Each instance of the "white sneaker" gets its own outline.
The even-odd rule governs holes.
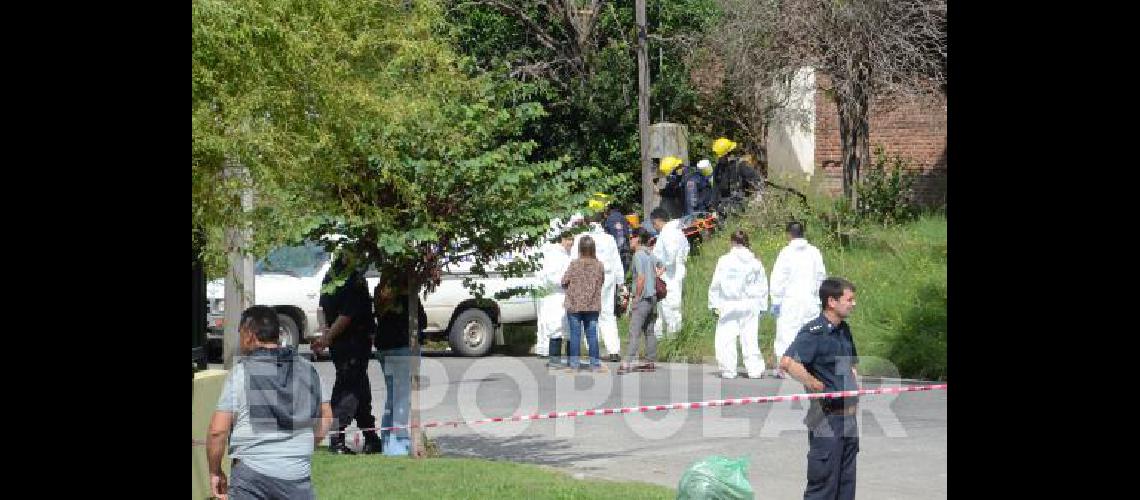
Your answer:
[[[760,374],[749,374],[746,376],[750,379],[759,379],[763,378],[763,373],[758,373]]]
[[[737,374],[735,373],[726,373],[722,372],[721,374],[721,378],[724,379],[733,379],[737,378]]]

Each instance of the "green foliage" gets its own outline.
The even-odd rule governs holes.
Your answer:
[[[807,221],[820,230],[815,237],[838,244],[847,245],[872,225],[892,226],[915,220],[921,212],[913,200],[913,176],[906,171],[906,159],[896,155],[887,155],[880,146],[876,151],[876,160],[863,175],[857,187],[859,194],[858,209],[852,206],[848,198],[829,195],[823,185],[824,175],[816,176],[808,183],[798,176],[784,176],[772,179],[779,188],[766,187],[764,199],[750,208],[753,219],[777,227],[791,220]],[[803,194],[803,198],[790,194],[791,190]]]
[[[822,231],[821,236],[828,241],[841,245],[849,243],[851,236],[859,232],[859,225],[862,220],[857,212],[851,206],[850,200],[841,196],[834,198],[830,197],[820,198],[815,203],[814,219],[818,222],[818,226]]]
[[[329,0],[202,0],[194,3],[194,224],[211,236],[203,253],[217,260],[222,255],[221,228],[246,224],[253,228],[253,253],[261,255],[277,245],[335,232],[349,236],[343,251],[368,259],[386,272],[411,266],[420,282],[433,282],[441,264],[462,257],[472,258],[479,273],[496,254],[538,244],[552,217],[564,217],[585,204],[590,190],[608,189],[614,183],[597,167],[537,152],[538,144],[522,135],[528,125],[548,115],[543,106],[529,99],[528,90],[471,71],[470,63],[455,54],[447,38],[439,37],[444,13],[435,1],[416,1],[406,10],[401,1]],[[227,157],[247,167],[256,193],[256,208],[244,214],[235,200],[242,183],[218,180]]]
[[[856,212],[859,219],[884,224],[893,224],[913,220],[919,213],[917,206],[913,201],[913,177],[905,171],[908,163],[901,155],[888,155],[880,144],[875,151],[875,162],[862,174],[858,187],[858,208]]]
[[[904,224],[893,226],[869,226],[857,237],[853,238],[850,246],[824,257],[829,273],[847,277],[859,286],[858,305],[850,322],[859,339],[858,344],[861,356],[869,356],[860,373],[923,379],[945,380],[947,365],[947,246],[946,219],[941,216],[924,216]]]
[[[595,165],[614,181],[610,193],[617,200],[631,206],[640,203],[640,167],[638,121],[636,35],[632,0],[604,2],[594,31],[595,49],[585,57],[586,72],[580,75],[558,61],[559,55],[542,44],[519,20],[489,6],[467,4],[462,0],[448,0],[449,35],[462,53],[471,58],[471,65],[500,79],[513,81],[512,92],[515,98],[539,101],[549,113],[541,119],[528,123],[522,136],[537,143],[536,155],[547,157],[565,157],[574,165]],[[691,122],[703,120],[697,95],[689,81],[691,67],[679,37],[691,36],[714,23],[719,11],[714,0],[663,0],[647,2],[649,31],[669,41],[650,40],[651,122],[660,120],[663,109],[665,120],[688,124],[693,131],[702,128]],[[572,43],[566,30],[535,1],[510,1],[561,41]],[[527,67],[542,69],[522,71]]]

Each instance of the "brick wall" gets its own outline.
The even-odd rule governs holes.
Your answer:
[[[870,125],[870,140],[872,156],[877,145],[883,145],[888,154],[899,154],[911,160],[909,168],[915,176],[915,193],[920,203],[937,206],[946,202],[946,98],[942,95],[923,99],[894,100],[890,108],[872,103]],[[838,163],[841,158],[838,117],[834,103],[822,93],[816,92],[815,165],[817,173],[823,172],[822,185],[830,192],[837,195],[842,193],[842,173]]]

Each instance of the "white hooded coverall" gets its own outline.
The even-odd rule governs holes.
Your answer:
[[[543,288],[546,294],[539,299],[537,319],[537,342],[535,348],[536,355],[549,356],[549,339],[562,339],[567,329],[567,320],[564,305],[565,291],[561,284],[561,280],[571,260],[569,254],[560,243],[548,243],[542,247],[543,256],[540,269],[536,274],[538,285]]]
[[[795,238],[780,252],[774,264],[770,282],[771,286],[771,301],[773,306],[779,306],[774,344],[774,353],[777,360],[781,359],[803,325],[820,315],[819,289],[826,276],[826,272],[820,251],[802,238]]]
[[[758,335],[760,313],[768,309],[768,282],[763,265],[748,248],[734,244],[729,252],[718,260],[708,293],[708,307],[719,312],[715,335],[715,353],[721,373],[726,378],[737,377],[737,363],[736,342],[738,337],[745,367],[750,378],[759,378],[766,367],[759,348]]]
[[[616,315],[614,315],[616,287],[619,281],[624,280],[625,270],[615,241],[611,235],[605,232],[599,224],[592,222],[590,231],[576,236],[570,255],[570,259],[577,259],[579,255],[579,243],[582,237],[586,235],[591,236],[595,243],[596,257],[603,265],[604,271],[604,279],[601,291],[601,311],[599,312],[597,330],[606,351],[606,355],[620,354],[620,339]]]
[[[658,302],[657,318],[654,324],[654,333],[659,340],[667,333],[672,334],[678,332],[682,325],[682,289],[686,271],[685,265],[689,253],[690,245],[682,230],[680,219],[674,219],[663,226],[657,238],[654,248],[653,255],[656,261],[664,267],[665,271],[661,279],[665,282],[667,290],[665,299]]]

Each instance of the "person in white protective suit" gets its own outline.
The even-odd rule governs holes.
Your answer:
[[[615,301],[617,284],[625,280],[625,271],[621,260],[621,256],[614,238],[604,230],[600,223],[595,221],[590,223],[590,230],[575,236],[574,243],[570,253],[571,260],[578,258],[579,242],[583,236],[589,235],[594,239],[596,246],[596,257],[603,264],[605,276],[601,292],[601,308],[598,319],[598,333],[610,361],[620,361],[620,339],[617,320],[615,313]]]
[[[760,314],[768,309],[768,284],[765,269],[749,248],[748,238],[744,230],[738,230],[731,237],[732,246],[727,254],[719,258],[708,290],[708,306],[718,317],[714,341],[716,358],[723,378],[735,378],[737,374],[737,353],[736,346],[738,338],[748,378],[761,378],[766,367],[759,348],[758,336]]]
[[[773,266],[770,282],[771,298],[771,312],[776,318],[776,333],[774,343],[774,354],[776,359],[781,359],[803,325],[820,316],[819,289],[826,276],[826,271],[820,251],[804,238],[804,228],[802,223],[793,221],[787,225],[787,233],[790,243],[780,251]],[[778,370],[777,377],[785,378],[784,371]]]
[[[686,271],[685,265],[690,249],[689,243],[682,230],[680,219],[669,220],[669,214],[660,206],[650,213],[652,224],[658,233],[653,252],[654,259],[665,269],[661,279],[666,283],[666,298],[658,302],[657,318],[654,324],[654,334],[659,339],[678,332],[682,325],[682,289]]]
[[[554,270],[558,267],[560,242],[560,237],[569,227],[568,223],[558,219],[551,219],[548,230],[544,237],[546,242],[539,248],[542,258],[535,272],[536,281],[535,286],[539,294],[538,307],[536,313],[537,318],[536,343],[533,350],[538,357],[543,358],[548,356],[552,332],[557,330],[544,328],[543,298],[549,293],[562,293],[560,282],[552,284],[544,279],[544,269]],[[568,261],[568,249],[565,253]]]
[[[561,284],[562,277],[571,261],[569,252],[574,240],[569,234],[561,236],[559,243],[550,242],[542,247],[541,267],[536,274],[538,285],[545,294],[540,298],[537,319],[537,342],[535,348],[536,354],[541,357],[550,356],[550,365],[557,366],[562,362],[561,353],[562,340],[567,329],[566,314],[563,304],[565,292]]]

